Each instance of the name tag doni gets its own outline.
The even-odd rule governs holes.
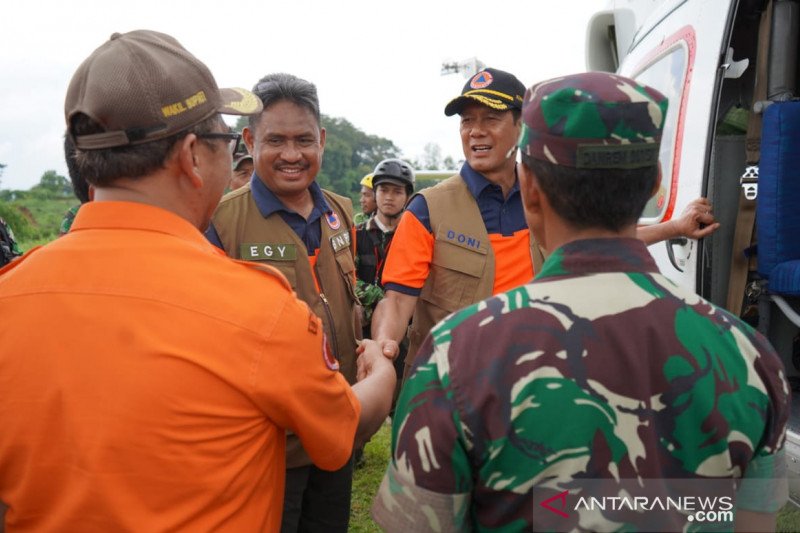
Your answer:
[[[437,238],[441,239],[461,247],[483,253],[487,253],[482,248],[482,243],[480,239],[451,228],[446,228],[444,229],[440,229]]]

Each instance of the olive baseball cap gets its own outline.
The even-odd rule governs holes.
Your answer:
[[[262,111],[262,102],[251,92],[241,88],[220,89],[208,68],[171,36],[150,30],[136,30],[124,34],[114,33],[109,40],[94,51],[77,69],[70,83],[65,100],[65,115],[68,131],[77,148],[84,150],[104,149],[139,144],[165,138],[185,130],[218,113],[234,115],[251,115]],[[104,128],[105,132],[76,136],[72,127],[72,118],[79,113],[85,114]]]
[[[249,154],[245,154],[241,155],[238,155],[236,159],[234,161],[232,166],[233,170],[237,170],[244,162],[248,161],[253,162],[253,157]]]
[[[464,85],[461,95],[450,101],[445,108],[445,116],[451,116],[461,112],[465,104],[471,101],[477,102],[485,106],[498,110],[521,109],[525,87],[514,75],[504,71],[492,68],[485,68],[477,73]]]
[[[525,156],[563,166],[594,169],[631,169],[657,165],[660,143],[668,106],[668,99],[656,90],[625,77],[605,72],[586,72],[552,79],[535,84],[526,91],[522,111],[522,129],[518,145]]]

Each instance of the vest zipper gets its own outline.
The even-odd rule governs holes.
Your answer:
[[[335,325],[331,311],[329,302],[323,291],[322,283],[316,264],[314,269],[318,282],[320,290],[319,295],[326,313],[330,326],[330,332],[332,339],[332,345],[331,347],[337,360],[340,360],[338,349],[339,349],[335,330]]]

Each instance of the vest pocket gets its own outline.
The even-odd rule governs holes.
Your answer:
[[[466,248],[438,240],[435,245],[434,254],[431,265],[430,278],[423,288],[420,298],[448,311],[452,312],[475,302],[478,287],[486,267],[487,255],[484,250]]]
[[[352,306],[352,313],[350,322],[352,329],[351,334],[354,339],[359,340],[362,338],[362,307],[355,290],[355,266],[353,258],[348,248],[334,254],[339,268],[340,274],[343,276],[348,293],[351,299]],[[345,374],[349,382],[355,383],[355,373],[351,376]]]
[[[359,301],[355,291],[355,283],[354,279],[355,266],[352,255],[349,252],[349,248],[336,253],[335,254],[335,258],[339,266],[340,273],[344,277],[347,290],[352,300],[355,302]]]

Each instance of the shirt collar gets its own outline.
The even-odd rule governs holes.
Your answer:
[[[258,175],[254,173],[251,179],[251,189],[255,203],[263,217],[266,218],[275,212],[282,211],[289,213],[295,212],[286,207],[280,199],[270,190],[267,187]],[[315,207],[322,213],[328,214],[332,212],[332,209],[325,198],[320,187],[316,181],[313,181],[308,189],[311,195]]]
[[[659,271],[654,260],[643,242],[635,238],[604,238],[600,239],[588,239],[573,241],[555,250],[546,260],[540,273],[536,276],[536,280],[550,277],[563,276],[571,277],[585,274],[608,273],[658,273]]]
[[[461,169],[460,173],[473,197],[478,199],[485,189],[493,183],[480,173],[471,168],[471,166],[466,162],[464,162]],[[519,181],[516,175],[516,168],[515,170],[515,182],[509,193],[509,197],[519,191]]]
[[[171,235],[190,242],[215,253],[220,252],[217,248],[210,244],[203,234],[186,219],[170,211],[150,205],[136,202],[108,201],[92,201],[82,205],[76,216],[72,226],[70,232],[95,229],[125,229],[157,232]]]

